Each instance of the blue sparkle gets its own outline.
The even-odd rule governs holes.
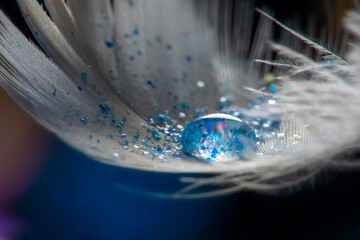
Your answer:
[[[57,90],[53,84],[52,83],[53,93],[52,92],[53,96],[57,96],[56,95]]]
[[[152,131],[152,136],[153,136],[155,140],[160,140],[161,138],[160,134],[154,129],[150,130]]]
[[[113,48],[114,47],[114,43],[109,41],[106,41],[106,46],[109,48]]]
[[[164,150],[158,145],[157,144],[156,151],[161,152]]]
[[[105,113],[107,113],[111,111],[111,110],[108,106],[104,104],[105,105],[101,104],[100,103],[99,108]]]
[[[269,87],[269,91],[274,92],[275,92],[277,87],[276,86],[275,84],[271,84]]]

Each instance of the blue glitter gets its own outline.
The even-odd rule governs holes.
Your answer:
[[[276,91],[276,85],[275,84],[271,84],[269,87],[269,91],[274,92]]]
[[[87,77],[87,73],[83,72],[82,74],[81,72],[81,77],[82,79],[86,79]]]
[[[163,114],[159,114],[157,118],[159,120],[157,121],[163,122],[165,120],[165,116]]]
[[[101,104],[100,103],[99,108],[105,113],[112,111],[111,110],[108,106],[104,104],[105,105]]]
[[[106,45],[108,48],[113,48],[114,47],[114,43],[109,41],[108,42],[107,40]]]
[[[56,96],[56,94],[57,90],[53,84],[52,85],[53,90],[54,90],[52,94],[54,95],[52,96]]]
[[[161,37],[157,36],[156,35],[155,40],[157,43],[161,43],[162,41]]]
[[[150,130],[152,131],[152,136],[153,136],[155,140],[160,140],[161,138],[161,137],[158,132],[154,129]]]
[[[157,144],[156,151],[161,152],[164,150],[158,145]]]
[[[256,152],[258,140],[252,127],[240,119],[227,114],[215,113],[217,114],[211,114],[195,120],[188,124],[182,133],[181,142],[184,152],[189,155],[202,160],[213,161],[229,161],[247,158],[251,157]]]

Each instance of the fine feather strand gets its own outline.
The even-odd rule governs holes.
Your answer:
[[[345,61],[340,57],[335,54],[331,51],[319,44],[300,34],[286,26],[279,21],[272,17],[268,14],[261,10],[257,8],[256,10],[260,13],[268,18],[281,27],[307,44],[312,47],[320,54],[324,56],[324,58],[329,58],[327,57],[334,58],[341,63],[346,64],[346,61]]]
[[[127,107],[115,101],[111,91],[106,92],[107,99],[102,101],[100,96],[96,97],[90,92],[94,91],[93,86],[87,86],[81,85],[81,91],[78,85],[55,65],[33,45],[27,41],[24,37],[12,24],[3,13],[0,13],[1,31],[0,39],[1,55],[0,61],[1,85],[18,104],[31,115],[34,119],[68,143],[81,151],[94,158],[115,165],[154,171],[179,172],[201,172],[224,171],[220,166],[205,165],[191,159],[174,160],[170,163],[159,163],[143,156],[141,158],[121,147],[118,141],[109,137],[119,131],[117,125],[112,123],[112,115],[103,117],[102,110],[98,105],[103,104],[108,104],[115,116],[127,116],[128,120],[125,125],[124,132],[131,136],[137,133],[145,135],[147,130],[141,127],[143,120],[134,114],[129,115],[126,111]],[[224,169],[231,167],[225,166]]]
[[[195,101],[198,105],[212,104],[229,89],[237,95],[243,89],[250,89],[251,93],[259,94],[257,90],[251,90],[259,86],[259,66],[236,68],[251,58],[259,58],[266,55],[264,44],[270,38],[269,23],[262,18],[252,44],[238,36],[233,39],[229,36],[229,20],[225,17],[230,8],[225,6],[224,13],[217,15],[210,11],[212,22],[193,11],[193,1],[138,1],[134,6],[126,1],[114,1],[114,9],[108,1],[67,1],[68,5],[61,1],[48,0],[46,4],[56,26],[34,0],[29,1],[19,0],[22,11],[40,44],[56,65],[48,59],[22,36],[4,15],[0,13],[1,28],[0,43],[0,62],[1,86],[35,119],[70,144],[94,158],[116,165],[152,171],[206,173],[218,173],[219,175],[205,179],[193,178],[182,179],[191,185],[174,195],[195,197],[229,193],[236,190],[245,189],[268,192],[298,184],[312,177],[326,167],[332,167],[333,157],[347,147],[357,142],[360,125],[356,120],[360,117],[357,107],[360,103],[358,75],[354,69],[359,68],[359,59],[354,54],[350,56],[354,64],[350,65],[331,51],[285,26],[265,13],[259,12],[317,50],[326,59],[336,59],[329,65],[319,63],[286,47],[273,44],[273,49],[297,65],[271,61],[267,63],[293,69],[289,75],[274,78],[279,81],[276,103],[264,109],[252,109],[243,112],[253,115],[282,115],[282,122],[275,136],[259,145],[257,156],[248,161],[241,161],[225,164],[205,164],[188,157],[169,159],[167,163],[154,162],[150,158],[132,153],[118,143],[121,139],[111,137],[119,128],[113,118],[129,117],[123,128],[132,137],[137,131],[141,135],[146,136],[146,128],[142,128],[143,119],[152,113],[154,106],[165,109],[175,103]],[[192,195],[192,191],[204,185],[217,185],[225,188],[209,193]],[[164,94],[168,94],[169,89],[179,95],[180,99],[169,101],[155,101]],[[210,86],[206,89],[191,91],[196,80],[203,80]],[[359,16],[355,14],[349,21],[350,28],[356,35]],[[240,17],[242,23],[252,22],[246,9]],[[229,60],[232,48],[240,53],[241,59]],[[155,83],[159,87],[151,92],[143,81]],[[293,74],[312,72],[306,79],[301,76],[294,78]],[[182,86],[167,82],[175,76],[176,82],[182,81]],[[111,110],[99,108],[100,104],[108,104]],[[138,114],[127,114],[127,109],[135,110]],[[248,45],[254,45],[252,50],[243,51]],[[217,9],[211,3],[206,9]],[[355,44],[354,52],[360,52]],[[223,32],[216,29],[224,26]],[[256,83],[244,81],[251,79]],[[216,107],[210,106],[212,112]]]

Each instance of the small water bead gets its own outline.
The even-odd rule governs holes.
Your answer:
[[[256,152],[257,148],[257,139],[254,130],[247,123],[236,117],[226,114],[217,113],[215,114],[210,114],[197,119],[189,123],[184,130],[182,134],[181,141],[184,152],[189,155],[202,160],[222,162],[248,158]]]

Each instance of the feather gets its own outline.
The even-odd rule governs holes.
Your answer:
[[[340,57],[335,54],[331,51],[321,45],[306,37],[300,34],[286,26],[279,21],[272,17],[270,15],[259,9],[256,9],[257,11],[271,20],[282,28],[301,40],[313,48],[320,54],[324,56],[324,58],[329,58],[327,57],[334,58],[341,63],[346,64],[346,61],[345,61]]]
[[[228,1],[158,0],[129,1],[71,0],[66,1],[46,0],[47,15],[36,0],[17,0],[28,24],[45,54],[23,36],[1,11],[0,16],[0,84],[15,101],[38,122],[75,148],[93,158],[113,165],[150,171],[179,173],[208,173],[211,177],[202,178],[197,175],[181,179],[190,185],[171,197],[201,197],[225,194],[244,189],[265,192],[272,192],[297,185],[313,177],[324,169],[341,165],[342,158],[336,157],[350,146],[357,144],[360,127],[358,106],[360,97],[358,76],[360,47],[354,44],[349,63],[326,48],[289,28],[261,10],[256,10],[261,13],[257,29],[253,32],[253,15],[251,1],[236,1],[233,17],[230,13],[232,8]],[[259,143],[257,153],[251,160],[223,163],[203,163],[181,153],[179,143],[164,140],[171,135],[163,124],[154,125],[152,121],[161,113],[177,116],[181,110],[187,116],[171,122],[177,130],[200,114],[218,111],[217,100],[224,96],[230,96],[233,107],[243,107],[243,114],[268,118],[279,117],[281,124],[271,136]],[[286,46],[271,42],[272,34],[272,24],[269,19],[317,51],[323,59],[319,62]],[[276,75],[272,80],[277,81],[278,91],[274,94],[262,90],[266,85],[262,76],[272,69],[257,63],[263,63],[284,69],[286,75]],[[359,13],[351,13],[346,20],[349,30],[359,37]],[[249,101],[259,97],[272,100],[272,104],[260,104],[251,109],[244,108]],[[165,151],[160,154],[153,150],[169,143],[177,155],[169,154]],[[268,56],[267,41],[281,59],[261,60]],[[213,191],[201,192],[201,187],[211,185],[218,187]],[[156,140],[155,131],[160,139]]]
[[[109,62],[102,63],[108,66],[100,65],[96,62],[109,56],[108,51],[102,51],[101,48],[108,50],[105,39],[101,39],[103,46],[93,46],[87,32],[81,32],[82,37],[70,40],[71,36],[79,34],[76,30],[81,27],[75,20],[73,11],[81,11],[82,8],[76,5],[56,3],[50,1],[46,2],[50,12],[59,7],[58,16],[53,19],[63,19],[62,23],[58,25],[54,24],[36,1],[18,1],[24,16],[43,50],[47,53],[51,60],[29,43],[5,16],[1,13],[2,33],[0,41],[3,47],[1,55],[2,87],[33,117],[41,124],[75,148],[96,159],[110,164],[146,170],[172,172],[222,172],[234,168],[234,164],[224,165],[220,164],[216,165],[204,164],[186,156],[180,158],[167,158],[166,162],[153,161],[150,156],[145,156],[142,151],[131,153],[132,137],[138,134],[144,138],[149,135],[148,128],[141,125],[146,124],[144,112],[138,116],[136,106],[130,104],[128,99],[119,98],[119,92],[110,85],[104,76],[106,67],[110,67]],[[185,36],[185,43],[179,46],[191,46],[196,48],[204,43],[203,39],[213,32],[205,29],[205,33],[199,37]],[[167,61],[173,65],[186,64],[182,55],[181,60]],[[179,2],[174,1],[168,6],[174,13],[177,9]],[[203,74],[211,76],[209,72],[198,71],[199,66],[193,70],[189,69],[196,74]],[[143,98],[147,95],[139,94],[134,90],[130,94],[137,98]],[[127,80],[132,85],[133,79],[129,80],[125,73],[121,82],[124,86]],[[183,89],[173,88],[174,93],[187,94]],[[170,59],[177,58],[180,50],[170,55]],[[208,52],[200,49],[199,58],[204,58],[203,52]],[[196,29],[185,30],[185,33],[195,33]],[[184,84],[187,90],[194,85]],[[24,85],[16,85],[21,78]],[[148,107],[148,103],[139,106],[143,108]],[[30,102],[26,100],[31,98],[38,100]],[[73,26],[76,31],[72,34],[73,29],[66,29]],[[139,9],[146,9],[143,5],[139,5]],[[122,138],[125,133],[129,140]],[[195,22],[194,15],[189,19]],[[139,88],[144,89],[143,81]],[[215,96],[206,94],[209,99]],[[140,68],[138,73],[146,70]],[[161,81],[169,80],[164,77]],[[65,24],[65,19],[70,22]],[[124,4],[120,0],[118,4]],[[164,137],[159,130],[160,136]],[[125,116],[127,121],[123,122]]]

